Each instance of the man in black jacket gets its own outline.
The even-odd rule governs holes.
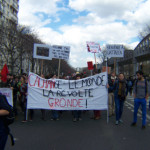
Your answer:
[[[9,132],[9,128],[8,127],[4,125],[4,121],[3,120],[5,116],[9,114],[9,109],[7,104],[1,93],[0,94],[0,150],[4,150],[8,136]]]

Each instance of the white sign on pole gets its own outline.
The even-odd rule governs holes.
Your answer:
[[[53,45],[52,48],[52,58],[61,59],[68,60],[69,58],[70,51],[70,47],[69,46],[65,46]]]
[[[51,46],[43,44],[34,44],[33,58],[44,59],[48,60],[52,60],[52,50]]]
[[[124,46],[123,45],[115,44],[110,44],[106,45],[107,52],[107,56],[108,58],[115,57],[124,57]]]
[[[13,100],[12,89],[10,88],[0,88],[0,93],[1,93],[6,96],[8,102],[12,107],[13,105]]]
[[[78,80],[73,80],[53,79],[44,79],[39,76],[35,74],[30,72],[29,74],[28,83],[28,91],[27,108],[30,109],[44,109],[65,110],[107,110],[108,106],[107,100],[108,98],[108,92],[106,87],[107,81],[107,74],[106,72]]]
[[[97,53],[99,53],[101,51],[99,43],[91,42],[86,42],[87,46],[87,48],[88,52]]]

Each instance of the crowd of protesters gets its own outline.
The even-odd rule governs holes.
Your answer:
[[[121,117],[122,115],[124,102],[128,93],[131,97],[132,96],[133,88],[136,78],[130,77],[126,79],[123,73],[120,73],[117,77],[114,72],[111,72],[108,76],[108,86],[109,84],[108,91],[108,99],[109,117],[114,116],[116,113],[116,126],[120,122],[122,122]],[[23,115],[22,123],[27,122],[26,117],[27,119],[27,114],[26,110],[27,104],[27,90],[28,78],[27,74],[24,73],[20,76],[14,76],[10,74],[7,75],[7,82],[5,83],[1,83],[1,87],[10,88],[13,90],[13,104],[14,112],[17,119],[18,113],[18,107],[18,103],[20,107],[19,106],[20,111]],[[73,74],[69,76],[64,75],[60,77],[61,79],[72,80],[76,80],[87,77],[87,75],[82,73],[81,74],[77,73],[79,74]],[[74,111],[72,112],[73,116],[73,121],[75,122],[79,120],[83,120],[81,118],[81,111]],[[63,112],[61,110],[59,113],[55,110],[51,110],[51,120],[59,120],[59,114]],[[101,118],[101,111],[99,110],[93,110],[93,117],[90,118],[96,120],[97,120]],[[58,77],[54,74],[50,74],[45,76],[42,73],[41,77],[47,79],[54,79]],[[30,109],[29,112],[29,120],[32,121],[33,119],[34,114],[34,110]],[[46,111],[42,109],[41,108],[41,112],[42,116],[40,119],[45,120],[45,115]]]
[[[137,118],[137,114],[140,104],[142,108],[142,128],[144,129],[146,126],[146,100],[148,99],[149,93],[148,87],[149,87],[148,81],[144,79],[143,73],[142,71],[138,71],[137,73],[136,71],[137,78],[134,78],[130,77],[126,79],[123,73],[120,73],[117,77],[114,72],[110,72],[112,73],[108,75],[108,82],[107,86],[108,90],[108,107],[109,117],[110,117],[115,115],[116,119],[115,125],[116,124],[117,125],[123,122],[122,118],[124,103],[128,94],[131,96],[134,96],[134,110],[133,121],[131,125],[132,126],[136,126]],[[28,122],[27,121],[27,91],[28,77],[25,73],[20,76],[14,76],[10,74],[7,75],[7,82],[5,83],[1,83],[1,88],[5,87],[6,88],[11,88],[13,91],[13,108],[16,119],[17,119],[18,115],[21,111],[22,115],[22,123]],[[60,77],[61,79],[72,80],[78,80],[87,77],[86,74],[81,73],[81,74],[77,73],[79,74],[74,74],[71,76],[65,76]],[[81,121],[82,119],[82,111],[80,110],[76,110],[72,111],[73,120],[74,122]],[[58,121],[63,111],[53,110],[51,110],[51,118],[49,119],[53,120]],[[101,117],[101,111],[99,110],[93,110],[93,115],[90,119],[99,120]],[[42,75],[41,76],[42,78],[49,79],[54,79],[58,77],[54,74],[51,74],[46,76]],[[30,108],[29,113],[29,120],[32,121],[33,119],[34,114],[34,110]],[[41,109],[41,119],[45,121],[45,117],[46,111],[43,109]],[[7,112],[5,112],[4,115],[7,115]],[[2,109],[0,105],[0,112],[1,110]]]

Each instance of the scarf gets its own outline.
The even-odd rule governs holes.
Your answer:
[[[119,96],[125,98],[126,94],[126,84],[125,80],[119,80],[118,94]]]

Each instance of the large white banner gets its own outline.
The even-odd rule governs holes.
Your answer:
[[[115,57],[124,57],[124,46],[123,45],[115,44],[110,44],[106,45],[107,52],[107,56],[108,58]]]
[[[88,52],[97,53],[99,53],[101,51],[100,46],[100,44],[99,43],[91,42],[86,42],[87,46],[87,48]]]
[[[107,101],[108,99],[108,92],[106,87],[107,81],[107,74],[106,72],[92,76],[78,80],[70,80],[52,79],[54,80],[48,79],[44,79],[39,76],[35,74],[30,72],[29,74],[28,85],[28,97],[27,108],[30,109],[45,109],[66,110],[106,110],[108,107]]]
[[[7,99],[9,104],[12,106],[13,106],[13,100],[12,89],[10,88],[0,88],[0,93],[1,93],[6,96]]]

